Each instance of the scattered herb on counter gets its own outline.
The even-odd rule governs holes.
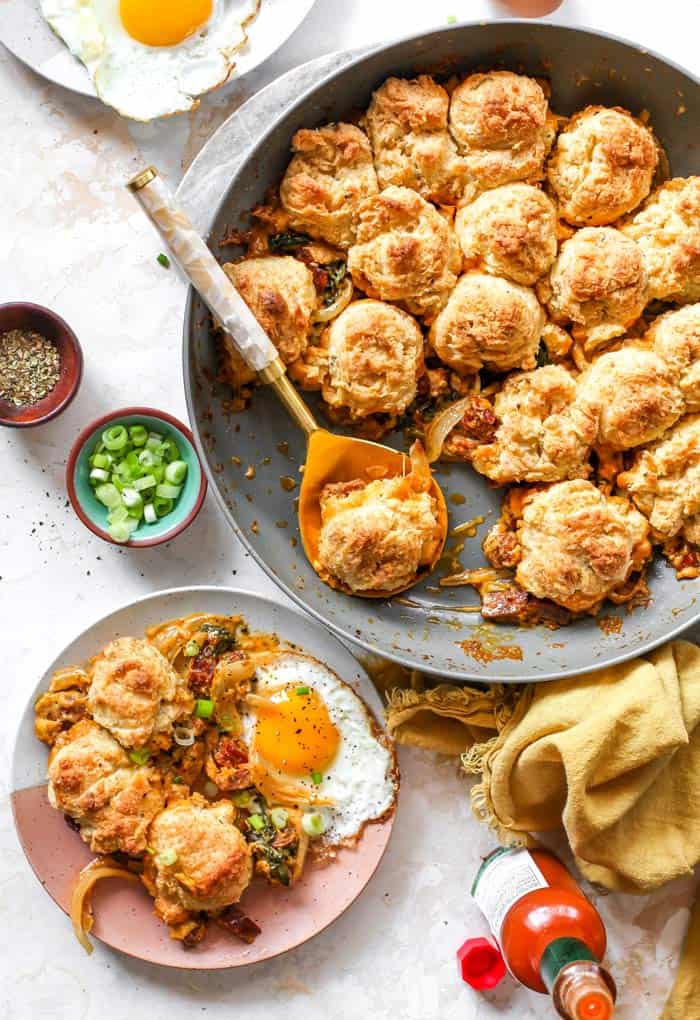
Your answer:
[[[457,24],[458,19],[456,15],[448,15],[447,20],[447,24],[449,25],[453,25]]]
[[[160,253],[157,257],[157,261],[161,266],[165,268],[169,268],[171,263],[169,258],[165,253]]]
[[[53,390],[60,377],[60,355],[54,343],[39,333],[27,330],[16,329],[0,334],[0,397],[17,407],[36,404]]]
[[[106,429],[90,457],[89,481],[99,502],[107,508],[108,533],[115,542],[126,542],[141,524],[150,525],[171,513],[182,491],[188,468],[175,441],[159,432],[148,432],[144,426],[116,424]]]

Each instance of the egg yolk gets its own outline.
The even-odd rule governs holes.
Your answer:
[[[122,24],[130,36],[137,41],[149,46],[160,47],[172,46],[180,43],[195,32],[208,21],[212,14],[213,0],[120,0],[120,13]]]
[[[258,704],[255,731],[255,749],[260,756],[281,771],[294,776],[308,776],[314,772],[320,772],[331,763],[337,752],[340,739],[339,732],[331,720],[325,704],[314,690],[306,687],[299,688],[289,685],[271,694],[265,704]]]

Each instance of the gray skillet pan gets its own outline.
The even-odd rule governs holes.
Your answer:
[[[485,623],[473,608],[478,600],[472,589],[428,590],[422,584],[404,599],[382,602],[351,598],[323,586],[305,559],[299,540],[294,500],[299,487],[289,489],[304,455],[304,442],[270,392],[257,391],[249,410],[235,415],[226,409],[227,390],[215,384],[216,358],[205,309],[191,291],[184,317],[184,381],[193,430],[212,490],[236,533],[262,567],[291,598],[341,636],[408,667],[448,676],[453,680],[504,681],[543,680],[591,670],[635,656],[681,632],[700,616],[700,580],[677,582],[674,572],[658,558],[650,570],[651,603],[628,614],[624,608],[604,607],[601,619],[586,618],[556,630]],[[217,247],[228,227],[246,227],[246,213],[278,182],[288,161],[291,136],[297,128],[339,119],[368,104],[372,90],[391,74],[410,76],[423,71],[439,74],[499,66],[551,79],[553,109],[567,115],[590,103],[624,106],[636,114],[646,108],[668,155],[673,175],[700,174],[700,82],[671,62],[624,41],[588,31],[523,21],[501,21],[440,30],[397,42],[354,60],[305,94],[270,127],[236,173],[213,220],[210,240],[216,254],[228,260],[238,252]],[[467,540],[458,560],[466,569],[484,565],[480,540],[499,513],[501,495],[465,465],[445,465],[437,473],[450,505],[452,526],[481,515],[485,519],[476,536]],[[404,436],[398,433],[388,441],[404,448]],[[432,589],[444,567],[426,583]],[[254,466],[254,477],[245,477],[248,466]]]

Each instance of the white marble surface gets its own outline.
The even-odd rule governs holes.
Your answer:
[[[140,593],[188,582],[229,583],[273,593],[272,583],[248,560],[209,500],[194,526],[170,547],[141,552],[120,550],[102,543],[81,527],[66,504],[63,477],[67,448],[82,425],[102,411],[138,401],[185,415],[179,351],[184,286],[175,274],[156,265],[154,236],[121,184],[146,162],[157,162],[175,185],[214,128],[253,92],[290,67],[325,52],[379,42],[408,31],[444,24],[449,15],[470,18],[505,16],[506,6],[493,0],[319,0],[304,26],[267,65],[204,103],[197,113],[155,126],[130,126],[96,103],[45,84],[0,48],[0,225],[0,300],[27,299],[50,305],[67,318],[83,342],[87,367],[80,395],[59,421],[33,431],[0,433],[0,609],[5,710],[0,721],[0,928],[7,934],[0,960],[0,1016],[13,1020],[116,1020],[123,1017],[224,1018],[234,1013],[256,1020],[377,1017],[455,1020],[512,1017],[521,1020],[551,1016],[547,1001],[506,984],[489,997],[478,997],[457,980],[453,953],[466,934],[481,933],[483,925],[466,893],[478,856],[491,848],[491,837],[469,815],[467,785],[452,762],[402,750],[403,788],[394,839],[380,871],[360,901],[330,931],[281,960],[241,973],[198,974],[159,971],[98,947],[89,961],[72,937],[67,922],[42,891],[24,861],[12,830],[6,782],[16,721],[35,678],[60,645],[92,619]],[[619,1017],[653,1020],[670,984],[691,896],[691,883],[681,882],[645,900],[611,895],[598,900],[610,933],[610,960],[621,987]],[[666,0],[664,6],[632,0],[566,0],[552,19],[593,26],[634,38],[699,72],[696,43],[700,12],[698,0]]]

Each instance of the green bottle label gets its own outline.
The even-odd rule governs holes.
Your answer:
[[[576,938],[562,937],[551,942],[545,950],[540,962],[540,976],[547,989],[551,993],[556,980],[562,968],[573,962],[585,961],[598,963],[599,961],[585,943]]]

